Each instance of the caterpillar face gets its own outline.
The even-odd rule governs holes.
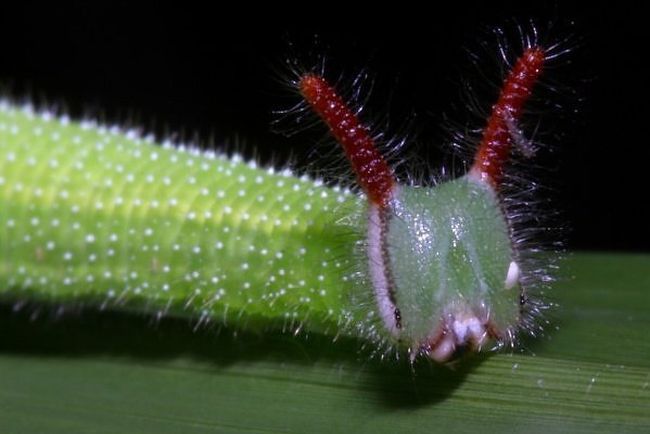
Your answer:
[[[381,318],[393,337],[408,349],[412,358],[419,354],[425,354],[438,361],[448,361],[457,350],[467,347],[479,349],[491,338],[498,339],[510,333],[509,326],[518,322],[520,293],[517,276],[507,278],[509,269],[514,262],[507,224],[492,190],[472,177],[464,177],[432,188],[398,187],[386,207],[371,207],[368,229],[368,269],[373,285]]]

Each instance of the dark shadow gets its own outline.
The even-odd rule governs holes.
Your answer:
[[[340,338],[333,342],[331,337],[315,334],[295,336],[278,332],[260,334],[244,333],[227,328],[212,326],[194,328],[190,320],[167,317],[157,321],[146,315],[83,309],[74,309],[63,314],[52,306],[44,305],[24,307],[18,310],[7,304],[0,304],[0,352],[45,357],[82,357],[102,355],[155,361],[183,357],[193,358],[217,369],[244,361],[265,361],[301,366],[323,362],[348,366],[352,370],[358,369],[362,386],[377,391],[387,408],[417,407],[443,401],[462,383],[467,374],[479,364],[483,357],[476,356],[460,361],[454,369],[422,361],[413,365],[407,360],[376,361],[360,350],[363,342],[350,338]]]
[[[419,360],[412,368],[408,361],[397,363],[375,366],[370,370],[372,374],[370,378],[374,388],[381,394],[382,404],[389,410],[394,409],[415,408],[444,401],[458,387],[463,383],[468,374],[472,372],[489,354],[472,354],[463,357],[452,365],[441,365],[429,360]]]

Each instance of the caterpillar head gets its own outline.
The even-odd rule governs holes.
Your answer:
[[[421,354],[440,362],[448,361],[465,348],[480,350],[490,342],[501,345],[512,341],[522,321],[522,304],[525,298],[507,219],[500,201],[500,184],[512,145],[520,145],[521,136],[517,129],[517,122],[539,76],[545,59],[544,49],[534,46],[525,50],[505,79],[499,99],[494,105],[471,169],[466,176],[430,187],[398,185],[392,171],[376,148],[370,134],[331,86],[320,76],[306,73],[298,84],[305,99],[328,126],[332,134],[342,146],[368,199],[367,250],[367,276],[373,287],[377,312],[383,323],[384,334],[409,352],[412,359]]]
[[[368,228],[368,267],[383,322],[394,338],[407,347],[412,357],[423,353],[438,361],[446,361],[463,348],[480,349],[492,339],[501,341],[512,336],[514,325],[519,323],[520,307],[519,269],[514,259],[507,225],[493,190],[481,182],[466,176],[431,188],[409,187],[398,187],[385,207],[371,207]]]

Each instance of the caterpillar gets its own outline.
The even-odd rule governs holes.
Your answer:
[[[373,344],[380,355],[395,354],[447,363],[466,350],[489,350],[514,345],[522,331],[536,333],[543,303],[534,298],[535,276],[518,249],[502,188],[513,148],[526,148],[517,124],[551,51],[530,43],[510,69],[488,119],[471,168],[464,176],[431,185],[401,184],[375,144],[371,133],[323,75],[308,72],[296,79],[297,90],[342,147],[358,182],[359,191],[335,186],[285,170],[263,168],[236,155],[231,157],[167,142],[159,144],[151,137],[86,120],[81,121],[5,101],[0,104],[0,300],[18,303],[25,301],[79,305],[194,318],[200,323],[214,322],[238,329],[299,331],[351,336]]]

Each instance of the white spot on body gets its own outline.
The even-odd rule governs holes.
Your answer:
[[[520,277],[521,272],[518,264],[514,261],[512,261],[509,266],[506,277],[505,282],[505,288],[509,290],[513,288],[518,284]]]

